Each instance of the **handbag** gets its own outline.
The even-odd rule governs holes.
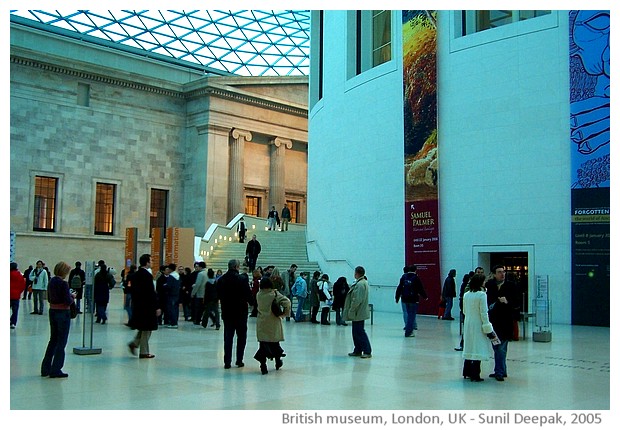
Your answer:
[[[70,315],[71,319],[75,319],[78,314],[77,306],[76,306],[75,302],[72,302],[70,305]]]
[[[280,317],[284,315],[284,310],[282,306],[277,302],[277,294],[278,293],[274,292],[274,298],[271,304],[271,311],[276,317]]]

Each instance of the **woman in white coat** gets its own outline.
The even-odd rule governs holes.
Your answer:
[[[464,359],[463,374],[463,378],[469,378],[473,382],[479,382],[484,380],[480,378],[481,366],[481,361],[490,359],[493,355],[491,341],[497,338],[494,332],[492,324],[489,322],[486,292],[484,286],[485,276],[481,274],[476,274],[471,279],[469,285],[469,290],[463,295],[463,312],[465,316],[464,322],[463,337],[464,342],[462,355]]]

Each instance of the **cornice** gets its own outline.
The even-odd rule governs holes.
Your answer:
[[[215,86],[207,85],[201,88],[185,92],[172,90],[125,79],[111,77],[91,72],[60,65],[40,61],[11,54],[10,59],[11,63],[42,70],[49,72],[57,73],[106,84],[121,87],[163,95],[168,97],[189,99],[207,96],[212,96],[237,102],[243,104],[251,105],[304,118],[308,118],[308,109],[302,108],[248,94],[231,91],[225,88]]]
[[[182,92],[144,84],[138,82],[104,76],[89,72],[43,62],[18,56],[11,55],[9,62],[20,65],[40,69],[48,72],[52,72],[76,77],[81,79],[94,81],[116,86],[134,89],[136,90],[154,93],[170,97],[181,98],[185,98],[185,94]]]
[[[275,111],[278,111],[297,116],[307,118],[308,114],[308,110],[280,103],[245,94],[241,94],[221,88],[217,88],[212,86],[207,86],[202,88],[190,91],[184,95],[188,98],[193,98],[205,96],[213,96],[246,104],[264,108]]]

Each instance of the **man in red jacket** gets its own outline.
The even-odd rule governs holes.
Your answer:
[[[12,262],[10,265],[10,305],[11,309],[10,324],[10,328],[13,329],[16,327],[21,294],[25,291],[26,285],[25,278],[19,270],[17,263]]]

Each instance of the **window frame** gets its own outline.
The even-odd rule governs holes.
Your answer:
[[[48,173],[40,173],[36,172],[33,174],[32,191],[32,211],[30,212],[32,217],[32,223],[31,223],[33,231],[42,232],[57,232],[59,228],[59,219],[58,215],[60,212],[59,203],[61,178],[60,176]],[[41,227],[41,217],[36,214],[41,212],[40,208],[37,210],[38,201],[37,196],[37,183],[39,178],[50,179],[54,181],[54,188],[52,201],[53,205],[50,223],[51,223],[51,227]],[[43,220],[49,219],[44,215]],[[46,201],[50,197],[45,197]],[[39,222],[37,227],[37,221]]]
[[[251,216],[260,217],[261,215],[261,209],[262,197],[257,195],[250,194],[246,194],[245,196],[244,203],[244,213],[247,215]],[[255,200],[256,214],[252,213],[247,209],[250,207],[254,205],[248,205],[250,199],[251,199]]]
[[[152,236],[152,232],[153,228],[162,228],[162,236],[165,237],[166,232],[169,222],[170,192],[170,188],[165,187],[161,186],[149,186],[149,199],[147,208],[148,212],[149,226],[149,238],[153,237]],[[154,197],[153,193],[156,191],[165,193],[165,207],[163,208],[164,212],[163,216],[152,216],[153,212],[153,205]],[[163,226],[153,224],[153,219],[163,219]]]
[[[94,186],[94,202],[93,206],[94,210],[93,223],[94,223],[93,232],[96,235],[105,235],[114,236],[116,229],[116,210],[117,206],[118,184],[110,181],[104,181],[96,180]],[[109,221],[98,221],[98,216],[101,212],[99,210],[100,204],[98,200],[100,196],[99,189],[100,184],[102,186],[108,186],[112,187],[112,197],[111,202],[104,202],[103,204],[111,205],[111,213],[109,214],[104,210],[104,214],[110,217]],[[98,230],[98,226],[100,222],[109,225],[110,231]]]

